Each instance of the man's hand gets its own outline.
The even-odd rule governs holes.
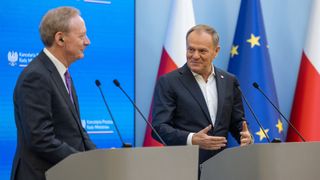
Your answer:
[[[240,138],[241,143],[240,146],[245,146],[253,143],[253,141],[250,133],[248,129],[246,121],[243,121],[242,124],[243,127],[241,132],[240,133],[241,137]]]
[[[210,125],[196,133],[192,136],[192,144],[195,145],[199,145],[200,147],[200,148],[208,150],[216,150],[221,149],[221,148],[226,146],[227,141],[225,137],[215,136],[211,136],[207,135],[208,131],[209,131],[212,129],[212,125]]]

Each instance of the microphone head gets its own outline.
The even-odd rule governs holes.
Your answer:
[[[114,79],[113,82],[117,87],[120,87],[120,84],[118,80],[116,79]]]
[[[253,85],[256,89],[259,89],[259,87],[258,83],[254,82]]]
[[[101,84],[99,80],[95,80],[95,83],[98,88]]]

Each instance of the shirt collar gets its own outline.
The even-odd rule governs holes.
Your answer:
[[[59,73],[61,76],[64,75],[65,71],[66,73],[67,68],[53,55],[48,49],[44,48],[43,52],[46,54],[53,63],[57,69]]]
[[[210,77],[211,76],[215,76],[215,70],[213,64],[212,66],[212,71],[209,76]],[[194,77],[202,76],[200,74],[196,73],[191,70],[192,73]]]

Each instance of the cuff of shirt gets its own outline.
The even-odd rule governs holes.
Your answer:
[[[189,133],[189,135],[188,135],[186,144],[189,145],[193,145],[192,142],[192,136],[196,133]]]

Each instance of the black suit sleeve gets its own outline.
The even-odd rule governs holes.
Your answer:
[[[96,145],[93,143],[89,137],[89,136],[84,128],[83,129],[83,136],[85,144],[85,149],[88,150],[92,150],[96,149]]]
[[[167,145],[186,145],[187,137],[190,132],[175,128],[174,116],[176,108],[176,98],[175,91],[170,88],[170,84],[165,77],[161,77],[157,82],[154,95],[153,108],[152,115],[153,119],[152,120],[152,124],[163,139]],[[153,138],[157,139],[160,142],[153,132]]]
[[[230,131],[232,135],[237,141],[239,144],[240,142],[240,133],[242,129],[242,118],[244,118],[244,111],[243,106],[241,93],[239,89],[238,88],[239,84],[236,78],[234,76],[233,81],[233,102],[232,107],[231,120]]]
[[[52,99],[51,86],[48,78],[49,77],[39,73],[31,72],[22,79],[22,85],[18,87],[17,93],[15,99],[17,100],[18,108],[19,113],[15,115],[20,116],[21,123],[19,123],[21,127],[23,135],[28,146],[41,157],[54,164],[60,161],[69,155],[78,151],[66,143],[60,140],[56,137],[52,119],[53,115],[53,111],[51,107]]]

